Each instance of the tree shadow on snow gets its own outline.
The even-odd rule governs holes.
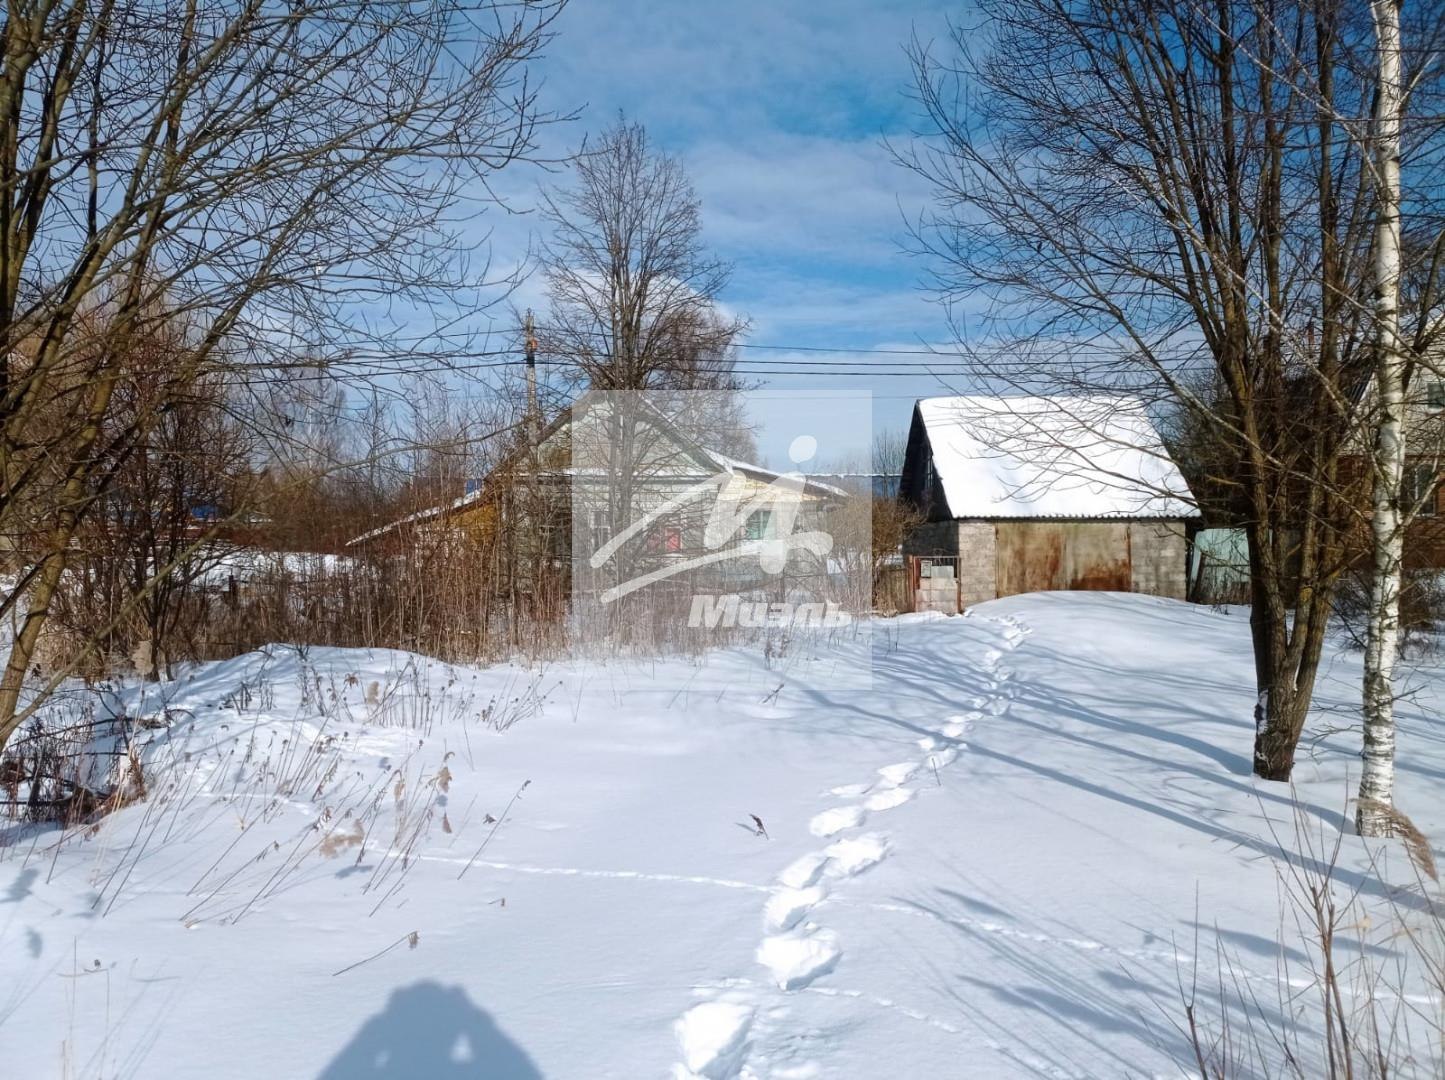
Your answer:
[[[1110,955],[1102,943],[1094,943],[1066,924],[1020,925],[1011,934],[976,919],[970,897],[950,889],[937,889],[921,898],[893,898],[957,932],[966,949],[953,957],[924,955],[911,977],[956,1003],[958,1022],[965,1021],[1029,1071],[1079,1075],[1141,1075],[1139,1049],[1148,1046],[1185,1072],[1193,1066],[1193,1048],[1185,1031],[1185,1004],[1195,972],[1188,957],[1167,958],[1168,949]],[[1220,993],[1228,996],[1234,1010],[1248,1008],[1261,1032],[1289,1032],[1298,1040],[1302,1029],[1298,1018],[1281,1009],[1268,992],[1242,999],[1229,971],[1212,969],[1217,962],[1207,950],[1197,974],[1207,1037],[1216,1019]]]
[[[425,981],[394,991],[382,1013],[372,1016],[320,1074],[319,1080],[542,1080],[542,1074],[528,1054],[500,1030],[486,1012],[473,1004],[462,989]]]

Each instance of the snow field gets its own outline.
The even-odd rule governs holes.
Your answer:
[[[1221,953],[1241,987],[1263,1003],[1311,1000],[1305,948],[1280,929],[1280,860],[1296,855],[1295,814],[1328,843],[1341,839],[1340,887],[1359,894],[1367,917],[1341,931],[1357,954],[1393,958],[1389,906],[1414,888],[1400,845],[1360,842],[1342,810],[1358,767],[1358,733],[1334,730],[1358,702],[1359,654],[1331,643],[1293,792],[1250,778],[1252,664],[1244,616],[1134,596],[1041,593],[982,605],[966,617],[900,617],[866,656],[846,637],[778,658],[738,649],[662,661],[455,668],[405,653],[277,648],[188,671],[175,684],[115,688],[127,716],[172,719],[144,735],[155,778],[147,799],[59,842],[53,830],[0,825],[0,940],[8,977],[0,992],[0,1059],[6,1076],[349,1080],[381,1067],[408,1078],[494,1073],[515,1080],[627,1080],[668,1075],[709,1080],[874,1080],[878,1077],[1180,1076],[1192,1060],[1176,1029],[1179,983],[1198,975],[1206,999]],[[1399,803],[1436,846],[1445,838],[1445,670],[1428,660],[1410,665],[1400,703]],[[1405,999],[1428,1014],[1439,1003],[1413,984]],[[504,731],[478,719],[505,711],[519,718]]]
[[[893,847],[887,834],[874,832],[844,836],[818,851],[800,856],[778,873],[777,886],[763,908],[765,935],[757,946],[756,959],[767,971],[771,982],[784,996],[814,988],[815,982],[833,972],[844,958],[839,934],[810,917],[832,894],[829,886],[818,883],[824,879],[842,884],[886,860]],[[881,767],[872,781],[839,785],[829,790],[832,797],[865,801],[844,803],[818,812],[809,823],[810,834],[823,840],[862,828],[871,814],[895,809],[916,798],[920,790],[909,782],[937,781],[940,771],[954,764],[965,745],[960,740],[985,713],[996,718],[1007,714],[1010,670],[1001,663],[1007,652],[1018,647],[1027,637],[1027,629],[1012,619],[999,619],[1002,647],[985,649],[980,663],[992,690],[970,713],[947,715],[936,724],[936,733],[916,739],[922,757]],[[727,1054],[712,1054],[711,1047],[719,1040],[713,1028],[686,1024],[686,1019],[714,1002],[694,1007],[674,1027],[683,1061],[673,1070],[676,1077],[706,1076],[711,1080],[747,1080],[758,1075],[784,1075],[771,1066],[760,1074],[749,1067],[745,1050],[730,1049]],[[736,990],[725,1007],[729,1030],[748,1031],[765,1002],[754,995],[751,1007],[738,1002]],[[793,1061],[785,1072],[798,1076],[820,1075],[821,1066],[815,1061]],[[897,1009],[897,1004],[884,1000],[879,1007]]]

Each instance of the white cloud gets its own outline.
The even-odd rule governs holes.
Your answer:
[[[614,119],[618,108],[647,125],[658,147],[681,156],[703,199],[704,241],[736,266],[725,302],[753,319],[753,338],[796,344],[849,344],[943,334],[944,315],[915,288],[922,269],[902,252],[906,216],[916,212],[928,195],[912,175],[893,163],[881,140],[885,134],[904,137],[912,109],[905,97],[910,73],[902,47],[916,26],[924,36],[941,31],[949,5],[941,0],[915,0],[907,6],[862,0],[839,0],[826,4],[739,0],[729,5],[664,3],[659,0],[611,0],[604,4],[572,4],[557,22],[558,35],[537,71],[547,80],[543,101],[562,112],[586,105],[581,121],[545,131],[546,152],[557,156]],[[519,261],[543,225],[534,214],[487,214],[495,258],[504,264]],[[537,182],[566,183],[567,176],[515,168],[499,179],[498,187],[518,210],[534,205]],[[543,307],[541,284],[535,276],[517,295],[519,306]]]
[[[843,139],[773,133],[742,144],[708,140],[688,150],[684,157],[702,196],[708,236],[726,248],[750,248],[777,255],[899,263],[897,270],[904,271],[899,245],[905,231],[905,215],[921,206],[926,195],[913,175],[895,164],[877,138]]]

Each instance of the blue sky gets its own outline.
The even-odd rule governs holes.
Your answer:
[[[575,147],[585,133],[607,126],[620,110],[646,126],[658,147],[682,158],[702,199],[706,244],[735,265],[726,304],[752,321],[749,342],[810,347],[905,347],[948,339],[944,314],[918,287],[924,267],[904,253],[905,218],[921,209],[927,197],[918,179],[892,162],[882,140],[906,138],[916,119],[904,46],[914,31],[923,39],[941,38],[959,3],[790,0],[744,0],[723,4],[658,0],[574,0],[556,22],[557,36],[540,66],[546,104],[559,110],[582,109],[579,120],[547,134],[554,147]],[[826,396],[853,389],[874,393],[874,428],[905,428],[913,396],[947,391],[932,377],[830,379],[772,375],[759,395],[780,416],[797,416],[798,400],[821,385]],[[503,266],[517,257],[538,224],[533,216],[491,216],[494,258]],[[855,422],[818,433],[824,445],[852,455],[868,437]],[[537,175],[517,172],[503,182],[515,207],[527,206]],[[764,454],[774,458],[790,437],[783,431],[762,437]],[[812,355],[744,350],[746,359],[804,359]],[[518,300],[543,307],[539,281],[522,288]],[[838,410],[817,402],[818,418]]]

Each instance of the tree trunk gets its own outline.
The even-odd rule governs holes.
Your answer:
[[[1306,626],[1298,626],[1293,632],[1301,638],[1293,650],[1286,645],[1288,626],[1284,615],[1272,615],[1266,606],[1259,603],[1260,588],[1255,588],[1255,612],[1264,609],[1262,615],[1251,613],[1251,626],[1256,667],[1255,735],[1253,753],[1253,773],[1263,779],[1285,783],[1291,779],[1295,753],[1308,712],[1319,650],[1311,647]],[[1302,609],[1295,614],[1296,621],[1303,621],[1307,615]]]
[[[1390,835],[1394,771],[1393,675],[1399,647],[1403,539],[1402,488],[1406,454],[1405,359],[1399,336],[1399,289],[1401,268],[1400,147],[1404,100],[1401,57],[1401,0],[1371,0],[1371,11],[1376,33],[1379,82],[1374,127],[1374,178],[1378,199],[1374,249],[1377,422],[1373,452],[1372,581],[1363,684],[1364,750],[1356,825],[1361,835]]]

